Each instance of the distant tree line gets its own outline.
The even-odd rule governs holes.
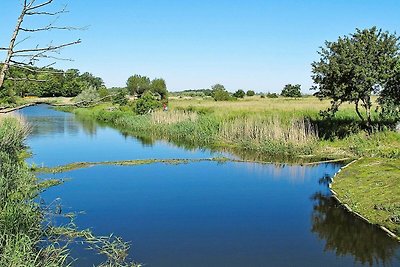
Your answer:
[[[12,80],[6,80],[4,84],[4,90],[2,90],[2,98],[12,98],[16,96],[24,97],[27,96],[50,97],[54,96],[75,97],[87,88],[94,88],[95,90],[99,90],[105,87],[102,79],[87,72],[81,74],[79,70],[75,69],[70,69],[65,71],[51,68],[40,68],[31,67],[27,70],[19,68],[11,67],[9,71],[13,78]]]

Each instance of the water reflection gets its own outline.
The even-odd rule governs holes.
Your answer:
[[[313,208],[312,217],[312,232],[316,234],[320,239],[325,241],[325,251],[333,252],[339,257],[347,256],[349,255],[353,257],[355,262],[363,265],[376,266],[393,266],[394,261],[398,262],[400,258],[398,252],[399,246],[398,242],[388,237],[385,233],[374,226],[366,223],[344,210],[330,195],[319,192],[313,195],[312,199],[315,203]]]
[[[137,138],[133,136],[129,136],[126,132],[121,132],[113,128],[106,124],[102,124],[91,119],[77,117],[73,114],[64,112],[57,111],[46,105],[38,105],[18,111],[19,114],[23,115],[32,126],[32,133],[28,139],[28,145],[33,152],[33,157],[28,161],[38,165],[55,166],[80,161],[108,161],[142,159],[157,158],[161,159],[172,158],[183,158],[187,159],[217,157],[220,153],[202,149],[197,149],[185,150],[178,147],[165,141],[155,141],[147,137]]]

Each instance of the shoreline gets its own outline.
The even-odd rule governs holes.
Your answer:
[[[365,217],[359,213],[353,210],[350,206],[346,204],[340,199],[338,195],[332,187],[335,179],[342,171],[342,170],[346,169],[355,163],[363,159],[363,157],[351,161],[351,162],[346,165],[340,168],[336,174],[331,178],[331,182],[328,186],[333,198],[339,203],[341,207],[351,214],[357,217],[367,223],[375,226],[386,233],[390,237],[400,242],[400,237],[382,225],[373,223]],[[58,104],[50,103],[43,101],[39,101],[37,102],[29,103],[21,105],[16,107],[0,110],[0,114],[5,114],[28,107],[33,106],[40,104],[46,104],[54,107],[67,106],[71,106],[67,104]],[[247,163],[266,164],[277,164],[277,162],[272,162],[253,160],[237,160],[225,158],[226,159],[203,159],[201,160],[216,161],[226,161]],[[347,157],[340,159],[332,159],[321,161],[312,162],[304,163],[297,163],[297,165],[304,166],[308,166],[318,164],[344,162],[352,159]],[[77,168],[84,168],[83,164],[87,166],[85,167],[90,167],[94,165],[120,165],[119,162],[97,162],[85,163],[87,164],[81,162],[82,166]],[[58,166],[54,168],[48,168],[49,170],[59,168],[63,169],[68,166]],[[158,160],[153,163],[167,163]],[[278,164],[289,164],[291,163],[285,162],[281,162]],[[129,163],[140,163],[135,160]],[[69,165],[77,164],[78,163],[73,163]],[[187,160],[183,159],[182,162]]]
[[[40,103],[26,103],[28,104],[24,104],[16,107],[1,109],[0,112],[0,114],[5,114],[10,113],[14,111],[22,109],[27,107],[34,106]]]

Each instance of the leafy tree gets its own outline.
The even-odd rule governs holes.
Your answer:
[[[167,97],[167,92],[168,94],[166,83],[164,79],[159,78],[151,80],[150,89],[152,92],[160,95],[161,99],[166,99]]]
[[[84,82],[90,86],[95,88],[98,90],[102,87],[104,86],[104,82],[103,82],[102,78],[94,76],[94,75],[88,72],[86,72],[81,75],[79,75],[79,80],[83,82]]]
[[[213,97],[215,101],[226,101],[230,99],[230,95],[228,91],[227,91],[223,85],[219,84],[214,84],[216,85],[213,85],[211,89],[212,89],[212,97]]]
[[[140,115],[143,115],[148,113],[156,109],[161,107],[161,105],[160,101],[158,101],[150,91],[146,91],[142,96],[140,99],[136,100],[135,105],[135,112]]]
[[[244,98],[245,94],[246,95],[244,91],[240,89],[236,91],[233,95],[234,97],[239,98]]]
[[[326,42],[324,47],[319,51],[321,57],[320,60],[312,63],[313,80],[318,85],[313,88],[319,91],[315,94],[321,98],[328,98],[332,99],[332,105],[327,114],[334,114],[343,102],[354,103],[356,112],[362,121],[366,122],[367,126],[371,126],[371,108],[372,104],[371,97],[372,93],[378,93],[382,88],[386,88],[390,80],[395,75],[395,70],[399,60],[399,38],[393,34],[374,28],[361,30],[357,28],[356,32],[348,36],[341,37],[335,42]],[[365,109],[365,117],[360,110],[360,105]]]
[[[282,96],[285,97],[301,97],[301,85],[297,84],[296,85],[288,84],[286,84],[281,93]]]
[[[139,97],[142,96],[143,93],[147,91],[151,88],[151,82],[149,78],[145,76],[138,75],[134,75],[134,76],[129,77],[127,81],[127,86],[128,90],[131,95],[138,95]]]
[[[255,95],[255,92],[252,90],[248,90],[246,93],[246,95],[250,97]]]

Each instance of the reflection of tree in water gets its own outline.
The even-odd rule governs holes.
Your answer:
[[[75,116],[75,119],[81,126],[84,132],[88,135],[92,137],[96,135],[97,133],[97,128],[99,127],[99,123],[95,121],[96,120],[90,118],[86,118],[83,116]]]
[[[79,131],[79,127],[75,123],[71,122],[70,118],[66,117],[55,117],[57,118],[49,117],[39,117],[35,118],[30,118],[29,122],[31,126],[31,136],[41,136],[49,134],[62,134],[66,132],[73,134],[77,134]]]
[[[349,255],[354,257],[355,261],[365,265],[375,265],[391,266],[392,261],[400,262],[400,259],[396,252],[400,247],[398,243],[376,227],[366,223],[343,209],[330,195],[325,195],[321,193],[317,193],[311,197],[315,202],[312,215],[312,232],[318,235],[319,238],[326,241],[325,250],[335,252],[337,256],[344,256]]]

